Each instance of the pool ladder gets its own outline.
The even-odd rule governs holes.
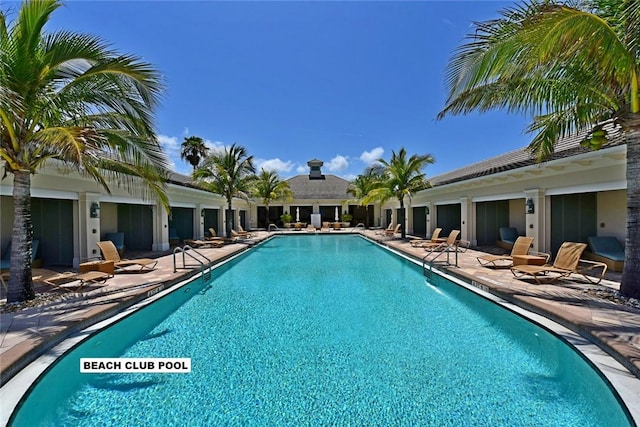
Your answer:
[[[198,262],[200,269],[200,275],[203,281],[209,281],[211,278],[212,265],[212,261],[206,256],[189,245],[185,245],[182,247],[176,247],[173,252],[174,274],[178,270],[176,257],[177,253],[182,253],[182,267],[180,267],[184,269],[194,266],[192,265],[187,265],[185,255]],[[193,255],[193,253],[197,254],[197,257]]]
[[[466,251],[470,245],[470,242],[465,240],[458,240],[455,244],[447,246],[447,247],[440,251],[431,251],[422,258],[423,268],[423,275],[428,278],[431,278],[432,274],[433,266],[438,258],[442,255],[446,253],[446,261],[443,262],[444,265],[449,266],[454,265],[452,266],[458,267],[458,253]],[[450,254],[451,252],[455,253],[454,261],[453,265],[450,261]],[[428,258],[435,254],[434,258]],[[429,267],[427,270],[427,263]]]

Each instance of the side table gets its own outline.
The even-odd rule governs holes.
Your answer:
[[[81,263],[79,266],[79,272],[80,274],[92,271],[97,271],[106,273],[110,275],[114,275],[114,261],[88,261],[90,262]]]
[[[546,258],[541,256],[529,255],[512,255],[513,262],[513,266],[522,265],[544,265],[546,262]]]

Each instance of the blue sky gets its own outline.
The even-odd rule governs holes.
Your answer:
[[[64,29],[97,35],[122,52],[133,53],[157,67],[163,75],[167,89],[157,115],[157,133],[177,172],[190,174],[191,166],[179,158],[179,146],[186,136],[200,136],[214,149],[237,142],[255,157],[256,166],[277,170],[282,178],[308,172],[307,161],[316,158],[324,161],[323,172],[352,179],[376,158],[387,158],[404,146],[410,154],[432,154],[437,162],[425,168],[428,178],[526,145],[532,136],[524,134],[527,118],[500,112],[434,119],[445,103],[444,71],[448,60],[470,31],[471,22],[495,18],[501,9],[514,3],[493,1],[349,2],[79,1],[70,1],[54,13],[48,29]]]

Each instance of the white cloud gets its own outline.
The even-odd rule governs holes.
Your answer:
[[[330,162],[326,164],[327,169],[332,172],[339,172],[344,170],[348,168],[349,164],[349,163],[346,157],[339,155],[335,156]]]
[[[187,127],[185,127],[183,131],[183,135],[186,136],[189,134],[189,128]]]
[[[303,174],[309,171],[309,168],[307,166],[303,165],[299,165],[296,169],[296,172],[299,174]]]
[[[290,172],[294,165],[294,163],[290,161],[283,161],[278,158],[272,159],[255,159],[256,170],[264,169],[270,171],[274,171],[280,173],[286,172]]]
[[[158,141],[164,152],[167,156],[169,161],[169,167],[173,170],[175,170],[176,164],[176,159],[180,159],[180,145],[178,142],[176,137],[171,137],[164,135],[158,135]]]
[[[219,141],[215,141],[205,140],[205,144],[209,150],[209,155],[217,154],[221,154],[224,152],[225,148],[226,148],[230,147],[224,144],[224,143]]]
[[[353,174],[348,174],[346,175],[342,175],[341,177],[346,180],[351,181],[355,180],[357,177],[357,175]]]
[[[369,165],[376,163],[383,155],[385,150],[381,147],[377,147],[369,151],[364,151],[360,156],[360,160],[366,164]]]

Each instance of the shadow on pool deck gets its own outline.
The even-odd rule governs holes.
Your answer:
[[[11,312],[5,310],[1,315],[0,330],[0,384],[4,384],[21,369],[71,334],[108,317],[158,292],[200,272],[198,266],[173,272],[173,257],[170,253],[159,257],[155,270],[142,274],[117,274],[103,286],[89,286],[81,293],[63,293],[39,286],[36,291],[45,293],[47,299],[38,305]],[[590,340],[611,355],[640,379],[640,311],[588,295],[585,290],[604,286],[619,289],[619,278],[610,275],[599,285],[591,284],[577,277],[556,282],[552,285],[537,285],[514,278],[509,269],[490,269],[479,266],[476,257],[483,252],[470,250],[459,254],[458,267],[441,267],[447,272],[521,307],[545,316]],[[212,260],[220,261],[245,250],[258,241],[268,238],[274,233],[259,232],[256,238],[249,242],[228,244],[221,248],[197,249]],[[419,261],[426,252],[420,248],[413,248],[407,240],[384,238],[367,229],[364,235]]]

